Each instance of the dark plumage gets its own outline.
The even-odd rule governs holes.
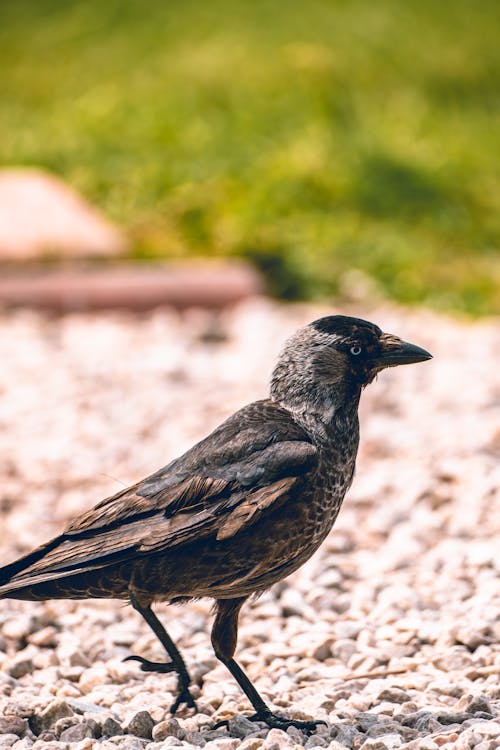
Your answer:
[[[144,480],[104,500],[72,522],[61,535],[0,570],[0,597],[34,600],[99,597],[128,599],[158,636],[171,660],[157,665],[134,655],[144,671],[177,672],[179,694],[171,709],[173,714],[182,703],[194,707],[188,671],[178,650],[150,607],[156,601],[178,602],[204,596],[215,598],[216,614],[211,638],[216,655],[232,673],[256,710],[253,718],[281,728],[292,724],[310,730],[318,722],[301,722],[278,717],[269,709],[233,658],[236,645],[238,611],[251,594],[262,592],[298,568],[317,549],[331,529],[353,476],[359,436],[357,409],[362,388],[383,368],[430,359],[429,352],[382,332],[377,326],[357,318],[329,315],[299,330],[287,343],[273,372],[270,397],[242,408],[188,452]]]

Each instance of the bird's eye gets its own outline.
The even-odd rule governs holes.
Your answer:
[[[359,355],[361,353],[362,349],[362,347],[358,345],[353,345],[350,349],[350,353],[355,356]]]

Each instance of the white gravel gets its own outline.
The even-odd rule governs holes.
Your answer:
[[[383,308],[355,312],[432,351],[433,362],[386,371],[364,394],[361,415],[362,436],[357,475],[334,530],[318,554],[294,575],[242,611],[238,658],[272,707],[294,717],[326,720],[310,738],[291,728],[287,733],[247,722],[250,708],[235,682],[217,662],[209,644],[210,603],[202,601],[182,607],[157,608],[195,677],[203,677],[198,715],[168,716],[176,679],[170,675],[144,675],[133,662],[121,662],[131,652],[162,659],[160,645],[132,609],[118,602],[0,602],[0,748],[135,750],[203,746],[209,750],[275,750],[300,747],[359,748],[366,750],[494,750],[500,747],[500,589],[499,580],[500,392],[498,320],[476,324],[455,321],[426,312]],[[283,307],[258,299],[216,320],[200,311],[179,316],[167,310],[136,318],[125,314],[75,315],[52,319],[32,312],[4,313],[0,318],[0,478],[0,557],[3,564],[59,531],[68,520],[104,496],[164,465],[241,405],[265,394],[270,371],[283,340],[297,327],[331,310],[307,306]],[[212,730],[213,723],[230,718],[229,729]]]

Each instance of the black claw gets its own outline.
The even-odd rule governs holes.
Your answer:
[[[197,706],[195,701],[190,692],[188,687],[184,686],[180,691],[176,699],[169,709],[172,716],[174,716],[182,704],[185,704],[187,708],[192,708],[197,712]]]
[[[263,712],[261,713],[257,713],[251,716],[247,717],[250,721],[259,721],[265,723],[271,728],[277,728],[285,731],[292,726],[307,733],[314,732],[317,726],[322,724],[328,726],[326,722],[322,720],[317,720],[305,721],[290,719],[276,715],[271,712]]]
[[[123,661],[138,661],[140,664],[140,669],[145,672],[168,673],[178,671],[172,662],[152,662],[140,656],[132,655],[123,659]],[[196,703],[189,690],[189,684],[179,684],[182,678],[178,677],[178,694],[176,699],[170,708],[170,712],[173,716],[183,703],[189,708],[197,709]]]
[[[170,673],[168,672],[176,671],[173,663],[169,662],[153,662],[139,656],[132,655],[123,659],[123,661],[137,661],[141,664],[140,669],[145,672]]]
[[[218,729],[222,727],[227,727],[225,728],[229,729],[229,721],[227,720],[221,720],[212,726],[212,730],[214,730]]]

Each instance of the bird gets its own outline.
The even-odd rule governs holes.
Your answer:
[[[377,325],[356,317],[335,314],[319,318],[294,333],[285,344],[272,373],[268,397],[244,406],[188,451],[148,477],[102,501],[72,521],[59,535],[0,569],[0,598],[27,600],[111,598],[126,600],[144,619],[164,647],[168,660],[158,663],[133,654],[126,659],[138,661],[143,672],[176,673],[176,698],[170,709],[173,716],[181,706],[196,710],[188,668],[179,650],[152,608],[156,602],[181,603],[204,597],[214,599],[214,619],[210,638],[216,656],[227,668],[255,710],[248,718],[283,730],[293,726],[310,733],[320,722],[298,720],[273,712],[235,659],[240,608],[249,597],[258,596],[297,569],[317,550],[330,531],[353,479],[359,440],[358,407],[362,390],[385,368],[426,361],[433,356],[424,349],[381,330]]]

